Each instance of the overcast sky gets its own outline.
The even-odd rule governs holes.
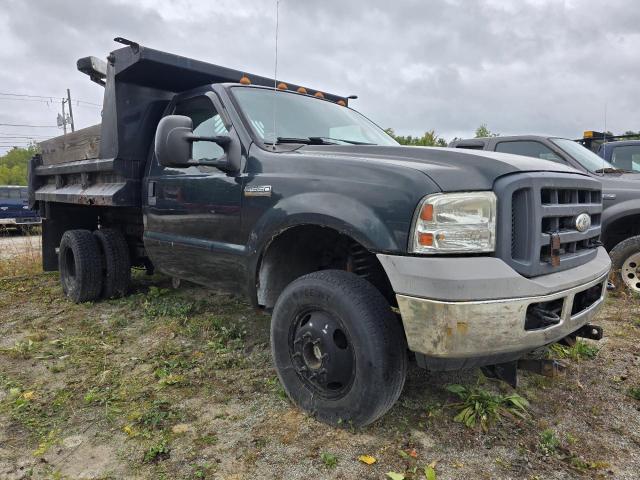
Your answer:
[[[640,9],[636,0],[582,1],[549,1],[303,0],[280,0],[279,77],[284,80],[343,95],[356,94],[360,97],[351,105],[383,127],[393,127],[398,134],[419,134],[431,128],[445,138],[472,136],[475,128],[482,123],[499,134],[550,134],[577,138],[584,129],[604,129],[606,104],[608,131],[640,130]],[[52,96],[53,100],[0,95],[0,123],[35,125],[55,125],[61,98],[70,87],[77,128],[100,122],[100,108],[88,103],[101,104],[103,89],[76,70],[75,63],[78,57],[93,55],[103,58],[118,45],[111,40],[120,35],[147,46],[266,76],[274,75],[275,0],[146,0],[131,2],[115,0],[0,0],[0,93]],[[59,134],[56,128],[15,127],[0,125],[0,154],[13,140],[10,135],[24,135],[42,138]]]

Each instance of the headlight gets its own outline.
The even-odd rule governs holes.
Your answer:
[[[495,250],[496,198],[494,192],[463,192],[459,193],[441,193],[429,195],[421,201],[414,217],[410,248],[410,253],[464,253],[491,252]]]

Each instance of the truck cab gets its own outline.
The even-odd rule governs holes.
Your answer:
[[[28,188],[25,186],[0,185],[0,227],[7,229],[14,228],[25,231],[30,227],[40,224],[41,220],[37,213],[29,208],[28,195]]]
[[[613,260],[612,282],[615,287],[640,293],[640,174],[633,170],[634,155],[638,156],[638,142],[614,142],[600,145],[604,156],[598,156],[584,145],[592,145],[584,140],[576,141],[564,138],[534,135],[511,136],[457,140],[450,143],[451,148],[474,149],[509,153],[543,159],[570,166],[601,182],[602,186],[603,210],[600,221],[602,230],[601,241]],[[586,132],[586,140],[593,140],[594,132]],[[616,148],[622,148],[616,158],[613,153]],[[617,164],[610,163],[608,159],[616,159]]]
[[[169,54],[118,39],[128,45],[111,53],[105,65],[95,58],[80,59],[77,67],[105,88],[103,121],[100,127],[73,133],[77,137],[48,140],[30,164],[30,200],[43,213],[43,263],[46,270],[60,270],[62,289],[73,302],[90,301],[126,295],[132,264],[242,296],[271,316],[270,334],[273,361],[283,387],[295,404],[329,424],[367,425],[392,407],[403,389],[409,360],[433,371],[501,365],[498,371],[515,386],[519,358],[539,347],[578,336],[600,338],[601,330],[590,322],[603,304],[610,260],[600,244],[601,184],[586,174],[556,162],[488,152],[401,146],[366,117],[349,107],[349,97]],[[547,224],[580,219],[579,228],[549,233]]]

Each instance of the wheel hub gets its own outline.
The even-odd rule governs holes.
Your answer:
[[[355,365],[353,351],[351,343],[341,322],[332,315],[327,312],[315,310],[301,315],[296,319],[290,349],[294,368],[303,382],[324,397],[334,398],[342,395],[351,384],[355,373]]]
[[[627,287],[631,290],[636,292],[640,292],[640,252],[637,252],[628,257],[623,263],[621,270],[621,277]]]

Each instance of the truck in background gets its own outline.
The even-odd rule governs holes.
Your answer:
[[[592,132],[586,132],[585,141],[578,142],[565,138],[533,135],[502,136],[487,138],[461,139],[451,142],[449,146],[455,148],[483,150],[521,155],[548,160],[573,167],[602,183],[603,212],[600,220],[602,232],[601,240],[612,259],[613,268],[611,281],[616,288],[624,288],[640,294],[640,174],[620,167],[595,154],[589,147],[597,150],[603,147],[594,141],[599,137]],[[548,225],[552,229],[561,229],[562,225]],[[608,145],[615,145],[622,142],[607,144],[606,151],[611,152]]]
[[[271,351],[276,370],[287,395],[301,408],[327,423],[360,426],[373,422],[391,408],[403,390],[409,359],[433,371],[497,365],[496,374],[515,383],[519,358],[539,347],[578,336],[601,338],[601,329],[589,323],[603,304],[611,261],[600,244],[601,186],[595,178],[558,163],[478,151],[402,147],[372,122],[348,106],[348,98],[147,48],[120,38],[127,46],[111,52],[106,63],[92,57],[79,60],[78,68],[105,87],[103,123],[74,137],[43,142],[42,153],[30,162],[30,200],[43,216],[43,269],[59,270],[63,290],[75,303],[126,295],[131,265],[146,265],[170,276],[241,295],[271,315]],[[546,225],[576,218],[580,220],[550,234]]]
[[[585,131],[582,138],[575,141],[577,141],[597,154],[615,167],[627,171],[636,173],[640,173],[640,135],[636,134],[613,135],[595,131]]]
[[[24,186],[6,185],[0,185],[0,229],[17,229],[23,232],[27,232],[32,227],[40,225],[41,219],[36,211],[32,210],[29,206],[28,197],[28,187]]]

